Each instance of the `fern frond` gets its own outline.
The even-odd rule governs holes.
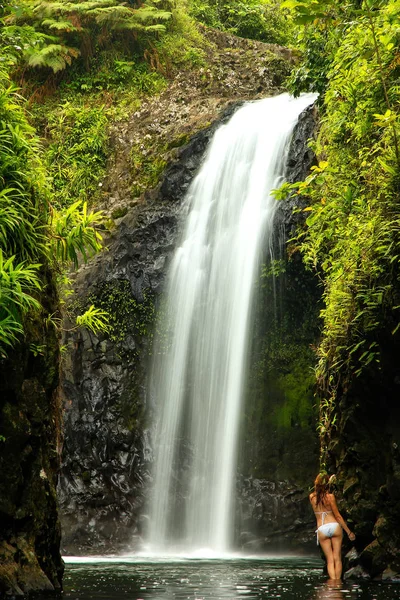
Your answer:
[[[140,8],[135,10],[135,17],[141,21],[146,21],[151,19],[154,20],[163,20],[165,21],[171,19],[172,13],[168,11],[158,9],[154,7],[143,4]]]
[[[38,50],[31,52],[27,61],[29,66],[34,67],[47,67],[52,69],[54,73],[64,69],[67,64],[71,64],[72,57],[77,57],[81,53],[78,49],[69,47],[59,44],[50,44]]]
[[[60,31],[65,31],[69,32],[78,30],[78,28],[72,24],[72,22],[68,20],[60,21],[56,20],[52,18],[49,18],[42,21],[42,26],[48,27],[50,29],[54,29]]]

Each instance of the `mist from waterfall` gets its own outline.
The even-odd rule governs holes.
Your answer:
[[[277,203],[269,192],[282,182],[290,137],[300,113],[315,100],[315,95],[304,95],[296,99],[283,95],[245,104],[215,133],[202,166],[188,192],[185,202],[186,215],[182,234],[169,267],[165,295],[154,343],[150,391],[156,405],[156,419],[153,441],[155,456],[149,515],[148,547],[152,553],[193,552],[203,549],[222,555],[231,549],[233,541],[237,448],[242,399],[245,382],[253,292],[262,257],[270,246]]]

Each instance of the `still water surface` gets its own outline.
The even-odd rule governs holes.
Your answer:
[[[290,600],[393,600],[400,597],[400,585],[376,583],[344,582],[342,587],[328,585],[322,573],[322,562],[315,558],[282,557],[278,558],[265,557],[265,559],[197,560],[148,560],[142,563],[136,559],[87,559],[93,562],[72,561],[66,564],[63,598],[70,600],[220,600],[270,600],[275,599]]]

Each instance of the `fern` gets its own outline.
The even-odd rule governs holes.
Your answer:
[[[78,49],[68,47],[58,44],[50,44],[38,50],[32,49],[27,54],[28,59],[27,61],[29,66],[36,67],[47,67],[52,69],[54,73],[59,71],[65,69],[66,65],[70,65],[73,57],[77,57],[80,53]]]
[[[83,48],[87,48],[88,35],[94,47],[100,36],[104,35],[104,28],[116,35],[120,32],[140,31],[144,33],[161,32],[165,31],[165,24],[171,17],[171,13],[151,5],[144,4],[137,8],[115,0],[96,0],[80,2],[78,0],[66,2],[46,0],[21,0],[17,7],[10,8],[6,30],[0,34],[0,40],[8,40],[14,60],[22,57],[30,68],[48,68],[56,73],[66,68],[80,53],[76,47],[79,43]],[[18,47],[19,51],[14,50]]]
[[[47,18],[42,21],[42,26],[50,29],[54,29],[60,31],[64,31],[68,32],[77,31],[78,29],[71,21],[67,20],[61,21],[63,20],[57,20],[53,18]]]

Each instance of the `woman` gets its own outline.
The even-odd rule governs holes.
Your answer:
[[[335,580],[340,580],[342,573],[341,548],[343,533],[342,528],[345,530],[351,542],[355,540],[355,534],[351,532],[338,510],[334,494],[329,492],[329,479],[327,474],[319,474],[315,480],[314,492],[310,494],[309,498],[317,520],[317,543],[319,543],[323,551],[327,561],[327,568],[330,579]]]

